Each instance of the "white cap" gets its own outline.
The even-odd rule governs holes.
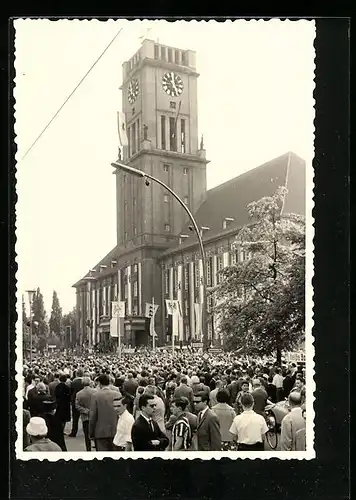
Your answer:
[[[44,419],[40,417],[32,417],[26,428],[27,433],[32,436],[43,436],[47,435],[48,431],[48,429],[46,423]]]

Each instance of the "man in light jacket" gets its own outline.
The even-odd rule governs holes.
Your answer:
[[[87,451],[91,451],[91,441],[89,437],[89,417],[92,395],[97,391],[92,387],[90,386],[91,382],[90,377],[83,377],[82,381],[84,386],[85,387],[76,394],[75,405],[77,411],[79,412],[82,423],[85,440],[86,448]]]
[[[305,428],[305,421],[303,417],[301,405],[301,397],[300,393],[292,392],[289,396],[288,400],[289,400],[290,411],[283,419],[281,425],[281,451],[296,451],[296,435],[299,430]]]

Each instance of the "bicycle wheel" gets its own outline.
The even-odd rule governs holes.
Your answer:
[[[268,444],[272,450],[275,450],[277,448],[278,440],[278,435],[276,429],[276,428],[272,429],[269,429],[266,434],[266,439]]]

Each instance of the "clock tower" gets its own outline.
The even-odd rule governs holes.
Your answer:
[[[191,212],[195,213],[204,201],[206,194],[206,159],[203,145],[198,139],[197,81],[199,75],[196,70],[195,52],[166,46],[150,40],[144,40],[141,47],[131,59],[123,64],[122,99],[122,108],[128,145],[123,146],[120,160],[129,165],[146,172],[166,183],[187,205]],[[117,244],[119,261],[124,259],[125,263],[138,261],[142,262],[142,303],[150,302],[152,297],[159,299],[161,287],[161,270],[156,262],[161,253],[169,247],[178,246],[180,233],[187,221],[187,214],[173,197],[162,187],[155,182],[146,183],[141,179],[117,169],[116,174],[117,212]]]

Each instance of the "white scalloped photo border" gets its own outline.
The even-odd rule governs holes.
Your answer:
[[[306,164],[306,278],[305,282],[306,292],[305,296],[306,312],[305,337],[307,402],[307,423],[306,434],[307,450],[302,452],[283,452],[279,451],[257,452],[201,452],[197,451],[183,452],[63,452],[24,452],[22,448],[22,433],[23,423],[22,400],[23,389],[22,328],[22,304],[21,291],[17,289],[16,297],[17,301],[16,307],[17,315],[15,348],[16,360],[15,365],[17,389],[15,393],[16,399],[15,423],[17,435],[15,446],[16,459],[25,461],[34,460],[55,462],[61,460],[79,460],[90,461],[94,459],[101,460],[105,458],[120,459],[147,459],[158,458],[166,460],[180,459],[185,460],[218,460],[227,458],[232,460],[241,459],[258,459],[267,460],[272,459],[293,460],[315,459],[316,455],[314,447],[314,397],[315,388],[314,373],[315,365],[314,361],[313,316],[313,288],[312,281],[314,273],[314,221],[312,213],[314,205],[313,197],[314,183],[314,170],[311,164]],[[314,29],[314,41],[316,30],[314,20],[282,20],[274,18],[266,21],[261,19],[247,19],[228,20],[223,22],[237,24],[246,22],[251,23],[299,23],[308,24],[310,29]],[[103,22],[96,19],[87,20],[73,19],[65,19],[54,21],[46,19],[31,19],[21,18],[14,21],[15,31],[15,69],[17,73],[21,70],[16,66],[16,30],[20,28],[22,22],[56,22],[91,22]],[[218,23],[214,20],[195,21],[197,20],[183,21],[178,20],[174,22],[205,23]],[[315,89],[314,77],[311,83],[311,92]],[[111,19],[105,22],[116,23],[118,19]],[[134,20],[127,23],[136,23],[142,21]],[[16,84],[14,90],[14,97],[16,100]],[[15,102],[15,119],[17,107]],[[152,20],[157,23],[162,20]]]

